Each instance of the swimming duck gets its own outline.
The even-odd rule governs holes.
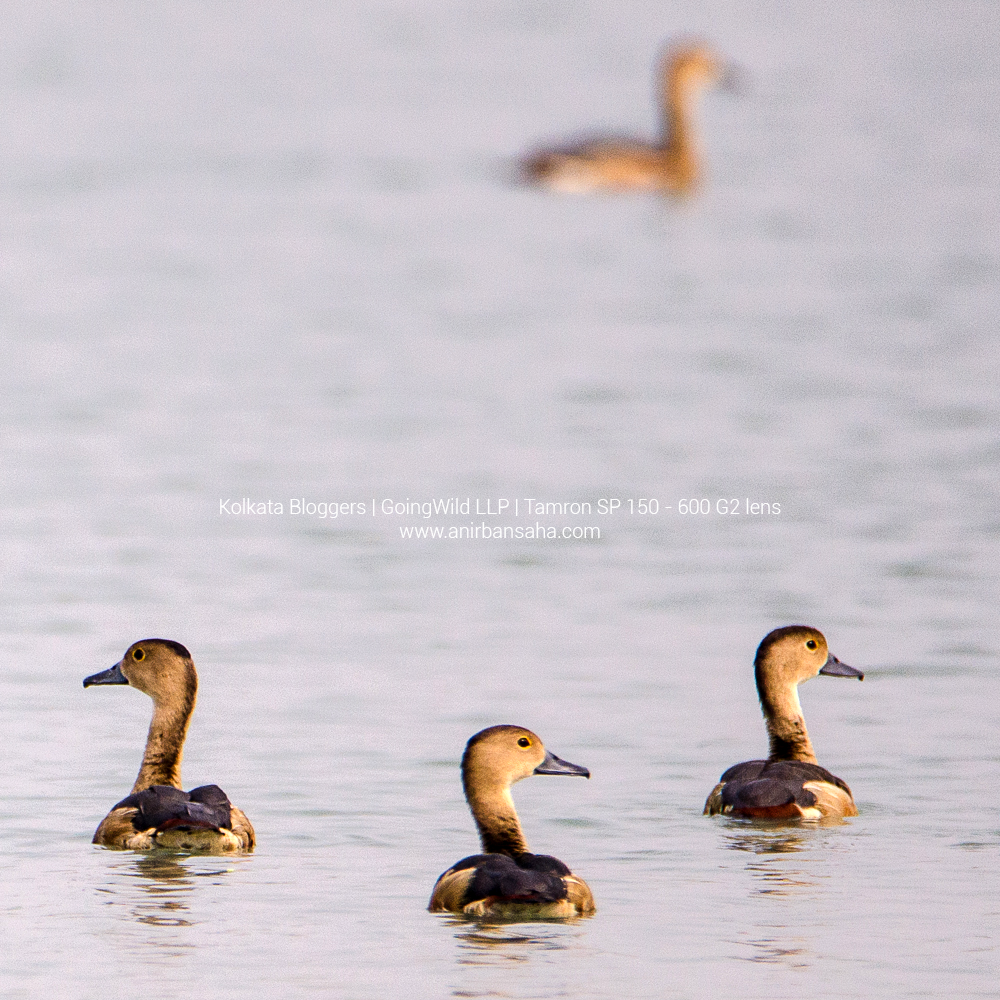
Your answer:
[[[83,686],[128,684],[152,697],[154,708],[141,767],[130,795],[115,805],[94,832],[93,843],[108,847],[137,850],[164,849],[218,853],[253,851],[256,833],[244,813],[233,805],[217,785],[202,786],[189,792],[181,791],[180,768],[184,740],[196,700],[197,676],[190,653],[181,643],[160,639],[147,639],[132,644],[117,665],[84,679]]]
[[[510,792],[510,785],[532,774],[553,775],[580,775],[589,779],[589,769],[561,760],[546,749],[537,735],[524,728],[500,724],[481,731],[469,739],[461,762],[464,793],[479,830],[483,853],[464,858],[443,873],[436,882],[428,908],[432,911],[449,911],[477,917],[504,918],[561,918],[592,914],[596,911],[590,888],[561,861],[553,857],[529,852]]]
[[[701,181],[702,167],[694,136],[693,106],[700,92],[709,86],[729,82],[731,74],[720,59],[705,45],[688,45],[668,52],[662,61],[661,76],[662,138],[658,144],[610,139],[536,153],[523,163],[524,176],[530,181],[561,192],[576,193],[598,190],[651,190],[683,195],[692,193]]]
[[[819,766],[805,724],[797,690],[798,684],[819,674],[864,679],[864,673],[839,661],[828,649],[826,638],[817,630],[800,624],[772,630],[762,641],[755,656],[756,683],[770,742],[770,758],[739,763],[725,771],[706,801],[704,815],[720,814],[761,819],[814,819],[858,815],[851,791],[846,782]]]

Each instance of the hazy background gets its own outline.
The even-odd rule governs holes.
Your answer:
[[[542,3],[8,4],[0,29],[0,355],[4,786],[0,822],[4,877],[2,995],[151,996],[699,997],[734,991],[758,997],[987,996],[996,992],[997,761],[997,290],[1000,219],[1000,17],[994,4],[848,3],[812,12],[771,3]],[[515,792],[532,848],[562,857],[592,885],[600,910],[591,921],[480,929],[423,911],[437,873],[477,846],[456,770],[467,737],[499,721],[531,726],[557,754],[592,769],[590,783],[533,778]],[[80,688],[81,677],[113,664],[132,641],[155,634],[185,643],[199,666],[202,687],[185,760],[185,785],[219,782],[257,825],[260,850],[247,859],[152,859],[90,847],[97,821],[130,789],[151,705],[136,691]],[[841,827],[756,829],[699,815],[720,770],[767,747],[752,680],[752,651],[767,630],[796,620],[822,628],[839,658],[867,671],[863,686],[821,677],[801,694],[820,761],[852,784],[862,816]],[[650,196],[557,197],[516,184],[518,154],[589,131],[654,135],[653,65],[665,40],[701,36],[741,68],[740,92],[706,94],[699,115],[709,173],[703,194],[683,204]],[[660,515],[537,517],[545,524],[601,527],[599,541],[403,541],[399,526],[468,524],[466,517],[290,517],[286,502],[448,498],[659,499]],[[719,516],[715,501],[735,497],[781,504],[778,516]],[[284,502],[284,516],[219,515],[220,498]],[[711,515],[678,515],[678,499],[710,499]]]

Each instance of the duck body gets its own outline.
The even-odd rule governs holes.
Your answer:
[[[719,813],[753,819],[815,819],[858,815],[850,788],[845,782],[821,766],[800,761],[782,761],[754,760],[735,765],[724,772],[705,805],[705,813],[712,815]]]
[[[523,852],[516,855],[494,853],[475,855],[462,859],[440,876],[433,892],[430,909],[457,912],[470,916],[512,919],[521,918],[568,918],[593,913],[595,909],[590,889],[562,861],[551,856]]]
[[[789,626],[772,631],[761,643],[755,658],[755,676],[772,749],[768,760],[752,760],[735,765],[724,772],[705,803],[704,814],[770,820],[839,818],[858,814],[849,785],[818,764],[806,728],[797,691],[798,683],[820,674],[864,679],[863,673],[843,663],[829,652],[825,638],[818,630],[805,626]]]
[[[197,676],[189,651],[180,644],[169,640],[149,639],[132,644],[121,661],[109,669],[86,678],[83,686],[128,684],[150,695],[155,705],[140,772],[129,796],[117,803],[97,828],[93,838],[94,844],[117,849],[145,850],[162,849],[215,854],[252,851],[255,846],[255,831],[244,813],[234,806],[218,785],[204,785],[185,793],[180,786],[180,767],[183,745],[196,698]]]
[[[170,785],[154,785],[140,792],[131,794],[113,807],[95,832],[93,843],[108,847],[136,850],[162,849],[216,854],[251,851],[255,843],[254,831],[242,811],[233,806],[224,792],[216,785],[201,786],[187,793]]]
[[[644,191],[682,195],[692,193],[700,182],[699,164],[693,152],[624,141],[600,140],[571,147],[538,153],[525,161],[524,170],[529,180],[560,193],[585,193],[602,190],[611,192]]]
[[[538,152],[525,159],[522,165],[524,177],[530,182],[559,192],[580,193],[595,191],[655,191],[677,195],[692,194],[700,184],[703,170],[693,124],[693,105],[703,88],[727,79],[727,71],[718,57],[703,45],[688,45],[668,52],[661,69],[662,137],[658,143],[613,139],[595,140]]]
[[[534,733],[517,726],[493,726],[471,737],[463,756],[462,771],[466,796],[480,831],[483,853],[463,858],[437,878],[428,908],[432,911],[446,911],[479,918],[502,919],[546,919],[584,916],[596,912],[593,897],[588,885],[556,857],[529,852],[509,791],[510,784],[531,774],[557,774],[589,776],[589,770],[559,759],[547,751]]]

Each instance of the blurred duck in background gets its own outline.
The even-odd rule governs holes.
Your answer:
[[[693,193],[702,181],[704,171],[698,147],[693,120],[695,105],[702,91],[713,86],[733,87],[734,73],[711,49],[702,44],[688,44],[669,48],[662,60],[659,76],[662,121],[660,142],[655,143],[609,138],[534,153],[523,162],[523,174],[528,181],[560,192],[573,193],[638,190],[657,191],[681,196]]]

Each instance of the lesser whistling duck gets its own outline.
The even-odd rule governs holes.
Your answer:
[[[217,785],[202,786],[187,793],[181,790],[180,766],[184,741],[196,698],[197,676],[190,653],[181,643],[160,639],[147,639],[132,644],[117,665],[84,679],[83,686],[121,684],[132,686],[152,697],[154,706],[142,764],[130,795],[115,805],[96,830],[92,843],[114,848],[140,850],[158,848],[209,853],[252,852],[256,833],[244,813],[233,805]]]
[[[468,742],[462,760],[462,776],[465,795],[480,833],[483,853],[461,859],[437,879],[428,908],[432,911],[449,911],[470,916],[506,919],[575,917],[596,912],[591,889],[562,862],[553,857],[529,852],[510,792],[511,784],[533,774],[591,776],[586,768],[563,761],[545,749],[540,738],[526,728],[510,725],[497,725],[477,733]]]
[[[755,656],[756,684],[770,740],[770,758],[739,763],[725,771],[705,803],[704,814],[720,814],[757,819],[815,819],[858,815],[851,791],[846,782],[819,766],[805,724],[797,690],[798,684],[819,674],[864,679],[864,673],[839,661],[828,649],[826,638],[816,629],[796,624],[771,631],[762,641]]]
[[[526,180],[561,192],[576,193],[598,190],[649,190],[681,195],[691,194],[699,185],[703,170],[694,132],[693,107],[699,93],[710,85],[730,82],[732,71],[705,45],[687,45],[666,52],[660,70],[662,119],[661,138],[658,143],[608,139],[534,153],[523,162],[523,169]]]

